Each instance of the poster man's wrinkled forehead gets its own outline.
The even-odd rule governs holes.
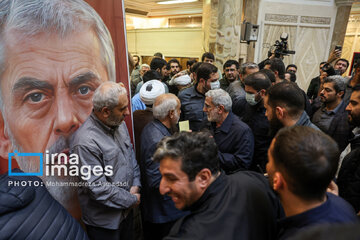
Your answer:
[[[0,3],[0,82],[4,80],[1,77],[6,68],[6,36],[11,32],[15,32],[19,36],[21,40],[25,41],[38,34],[42,33],[46,33],[50,35],[56,35],[62,39],[80,30],[92,29],[99,40],[102,60],[102,62],[107,71],[108,79],[112,81],[116,80],[115,69],[115,63],[114,48],[110,34],[102,19],[92,7],[82,0],[29,0],[25,1],[17,0],[2,0]],[[0,105],[2,110],[3,107],[0,90]]]

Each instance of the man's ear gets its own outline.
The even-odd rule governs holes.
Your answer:
[[[203,83],[205,86],[206,80],[202,78],[200,78],[198,82],[199,83]]]
[[[0,157],[6,159],[8,158],[8,153],[12,151],[11,148],[12,148],[10,139],[7,133],[5,128],[5,124],[2,112],[0,110]]]
[[[223,105],[219,105],[218,108],[218,113],[221,114],[225,112],[225,109]]]
[[[175,114],[175,110],[170,110],[168,114],[168,115],[170,119],[174,118]]]
[[[278,105],[275,109],[275,112],[277,119],[282,120],[284,118],[285,114],[285,109],[279,106]]]
[[[280,172],[275,172],[273,178],[273,184],[272,188],[276,191],[278,191],[285,188],[287,185],[287,184],[283,176]]]
[[[104,107],[101,109],[101,113],[102,117],[107,118],[111,115],[111,112],[108,107]]]
[[[344,91],[341,91],[337,93],[341,98],[344,94]]]
[[[279,72],[277,71],[273,71],[276,77],[279,77]]]
[[[212,175],[211,171],[207,168],[203,168],[196,176],[196,181],[201,189],[206,189],[210,184]]]
[[[265,89],[261,89],[259,93],[262,98],[264,98],[266,94],[266,90]]]

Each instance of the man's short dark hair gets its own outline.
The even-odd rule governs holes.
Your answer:
[[[326,64],[328,62],[324,61],[320,63],[319,66],[323,64]]]
[[[275,137],[275,142],[271,154],[273,158],[275,166],[284,176],[291,192],[304,200],[323,200],[324,195],[328,186],[335,175],[338,166],[339,152],[337,144],[331,137],[320,131],[309,127],[301,126],[293,126],[295,127],[282,128]]]
[[[227,60],[223,66],[224,71],[226,69],[224,68],[231,67],[232,65],[236,65],[235,66],[238,71],[239,67],[239,63],[235,60]]]
[[[209,52],[205,52],[202,56],[201,61],[203,62],[205,58],[206,58],[210,59],[215,60],[215,58],[213,54]]]
[[[217,67],[212,64],[208,63],[202,63],[198,68],[196,72],[198,82],[202,77],[204,80],[208,80],[209,79],[211,74],[213,73],[217,73],[218,70]]]
[[[214,139],[209,132],[181,132],[169,137],[165,137],[157,146],[157,149],[153,157],[154,161],[159,162],[165,158],[170,158],[175,161],[181,161],[181,170],[188,175],[189,181],[193,181],[198,173],[205,168],[209,169],[213,175],[219,172],[220,168],[219,166],[218,149]]]
[[[294,64],[289,64],[286,68],[286,73],[290,67],[294,67],[297,71],[297,66]]]
[[[151,70],[155,70],[160,69],[160,71],[163,67],[163,66],[167,64],[167,63],[164,59],[160,58],[153,58],[150,64],[150,66]]]
[[[288,112],[290,117],[294,118],[300,116],[304,110],[304,106],[305,102],[304,96],[301,90],[296,83],[290,82],[281,82],[270,87],[266,93],[268,97],[268,104],[274,109],[279,106],[286,108]]]
[[[191,59],[187,61],[186,65],[191,67],[193,64],[197,63],[197,60],[195,59]]]
[[[269,79],[270,79],[271,83],[275,83],[276,81],[276,77],[273,71],[268,69],[261,69],[259,72],[266,74]]]
[[[193,65],[192,66],[190,69],[190,72],[195,72],[195,74],[197,70],[203,62],[197,62]]]
[[[180,68],[180,64],[178,60],[174,58],[168,61],[169,66],[171,63],[177,63],[179,66]]]
[[[154,54],[154,57],[163,58],[163,54],[159,52],[158,52]]]
[[[257,91],[259,91],[263,89],[267,90],[270,86],[271,88],[271,82],[267,76],[267,75],[261,72],[256,72],[247,76],[244,81],[245,85],[249,86],[251,87]]]
[[[292,72],[285,72],[289,74],[290,74],[290,81],[292,82],[296,82],[296,74]]]
[[[155,70],[150,70],[146,72],[143,76],[143,81],[144,83],[150,80],[160,80],[161,82],[161,76],[159,72]]]
[[[346,70],[349,66],[349,61],[343,58],[339,58],[341,59],[336,60],[335,65],[340,61],[342,61],[346,62],[347,65]]]
[[[271,65],[271,63],[270,59],[268,59],[264,61],[264,66],[269,65]]]
[[[276,70],[278,73],[278,75],[280,79],[284,79],[285,70],[285,66],[283,62],[280,58],[275,58],[270,60],[270,69],[275,73]]]

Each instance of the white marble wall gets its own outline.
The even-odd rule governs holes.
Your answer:
[[[260,40],[256,46],[255,61],[259,62],[267,57],[269,46],[274,44],[276,40],[280,40],[280,36],[282,32],[287,32],[289,36],[288,42],[290,50],[295,50],[297,54],[284,57],[284,61],[285,65],[292,63],[298,65],[297,81],[298,85],[306,91],[311,79],[318,75],[318,67],[320,62],[327,60],[330,46],[333,28],[336,15],[336,7],[334,1],[296,1],[290,0],[285,2],[277,1],[264,0],[260,2],[258,23],[260,26]]]

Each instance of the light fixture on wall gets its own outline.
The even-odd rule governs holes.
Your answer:
[[[196,2],[199,0],[171,0],[167,1],[162,1],[156,3],[158,4],[174,4],[185,3]]]

